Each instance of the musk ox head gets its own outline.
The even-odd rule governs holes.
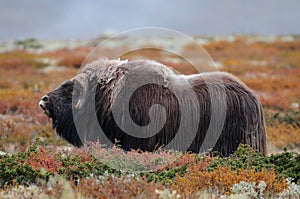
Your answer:
[[[58,88],[44,96],[42,98],[39,103],[39,105],[47,116],[52,119],[52,125],[58,134],[60,136],[66,139],[67,141],[76,146],[81,146],[82,143],[79,137],[75,131],[74,132],[75,128],[72,113],[72,94],[74,90],[74,80],[68,80],[60,85]]]
[[[86,100],[91,98],[95,98],[95,91],[101,78],[98,78],[100,74],[104,72],[108,65],[111,67],[116,67],[121,64],[127,61],[111,60],[103,59],[86,67],[77,75],[73,78],[64,82],[57,88],[42,97],[38,105],[43,109],[45,115],[52,119],[52,127],[56,130],[57,134],[65,139],[70,143],[74,145],[79,147],[83,145],[84,136],[80,136],[77,131],[78,125],[76,128],[75,122],[76,118],[78,122],[78,120],[84,121],[82,117],[86,116],[85,112],[88,108],[86,105]],[[79,114],[75,114],[75,119],[74,116],[74,112],[79,112]],[[91,138],[94,140],[95,138]]]
[[[42,97],[39,103],[45,114],[52,119],[53,127],[59,135],[75,146],[80,146],[87,141],[98,141],[108,145],[117,141],[124,150],[137,149],[151,151],[160,146],[170,146],[175,149],[199,152],[209,149],[217,151],[226,156],[235,151],[240,143],[248,144],[261,153],[265,153],[265,147],[266,143],[263,110],[261,105],[257,98],[249,88],[239,80],[228,73],[216,72],[200,74],[188,76],[175,74],[173,70],[164,65],[148,60],[121,61],[104,59],[92,63],[83,68],[81,72],[73,78],[62,83],[59,87]],[[127,99],[125,91],[131,90],[135,88]],[[133,122],[123,122],[127,115]],[[128,106],[122,106],[122,101],[128,100]],[[207,140],[213,140],[213,146],[207,145]],[[147,83],[143,85],[137,84],[142,80]],[[222,107],[226,107],[225,111],[222,115]],[[129,131],[135,131],[137,134],[130,134]],[[151,134],[153,128],[156,134]],[[190,134],[193,130],[196,134]],[[220,133],[216,134],[219,128]]]

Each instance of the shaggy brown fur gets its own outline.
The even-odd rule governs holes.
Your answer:
[[[174,86],[186,92],[195,92],[198,99],[198,103],[200,110],[200,119],[196,136],[187,150],[198,153],[208,130],[211,117],[211,98],[208,88],[216,90],[223,86],[226,99],[217,99],[227,103],[226,116],[222,132],[215,145],[212,151],[217,151],[226,156],[235,151],[240,143],[248,144],[256,150],[264,154],[266,149],[266,140],[263,111],[262,105],[252,91],[244,84],[235,77],[227,73],[219,72],[206,73],[189,76],[179,75],[175,74],[171,69],[159,63],[147,60],[138,60],[126,62],[114,60],[108,60],[104,59],[88,65],[74,78],[64,83],[54,91],[48,93],[49,100],[43,108],[49,111],[49,115],[53,120],[53,126],[56,130],[58,134],[74,145],[79,146],[83,145],[82,136],[78,135],[74,122],[72,111],[72,106],[78,110],[83,119],[88,105],[85,100],[95,97],[95,107],[98,121],[107,138],[114,143],[117,139],[124,150],[137,149],[152,151],[159,146],[167,145],[175,136],[180,124],[181,116],[179,104],[178,100],[170,88]],[[126,77],[131,69],[136,73],[134,76],[138,80],[147,76],[155,78],[162,78],[166,81],[168,85],[150,84],[143,85],[134,92],[129,103],[129,112],[132,119],[138,126],[145,126],[150,122],[149,111],[150,107],[155,104],[160,104],[165,108],[166,116],[166,122],[163,127],[157,134],[147,138],[138,138],[125,133],[117,125],[112,114],[112,106],[119,94],[128,84]],[[178,83],[182,79],[187,80],[192,86],[192,91],[184,87],[182,89]],[[87,121],[85,129],[86,133],[94,128],[95,123]],[[195,102],[189,102],[187,98],[186,102],[192,111]],[[92,132],[92,136],[87,135],[84,139],[88,138],[94,140],[96,132]],[[76,81],[78,86],[73,88]],[[224,83],[220,86],[220,79]],[[92,84],[98,85],[92,88]],[[74,96],[72,105],[72,94]]]

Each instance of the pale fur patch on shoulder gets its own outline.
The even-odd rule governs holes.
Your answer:
[[[84,73],[97,72],[105,70],[108,67],[117,67],[128,62],[128,60],[121,60],[119,59],[121,58],[112,60],[105,58],[101,58],[101,59],[94,61],[84,66],[80,71],[80,73]]]

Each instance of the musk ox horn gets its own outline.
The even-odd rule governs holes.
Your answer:
[[[74,88],[76,88],[77,87],[80,91],[80,95],[79,95],[76,103],[74,107],[75,109],[79,109],[83,107],[86,102],[88,89],[88,78],[86,74],[82,73],[83,74],[78,74],[76,77],[76,82],[75,80]],[[71,98],[74,100],[75,100],[75,97]]]

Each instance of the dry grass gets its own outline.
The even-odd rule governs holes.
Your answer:
[[[183,177],[177,176],[176,180],[177,180],[176,184],[172,187],[180,193],[191,194],[195,193],[197,191],[202,191],[208,189],[212,189],[216,190],[221,194],[232,194],[232,186],[242,181],[247,182],[254,182],[258,185],[260,181],[264,181],[267,185],[266,192],[275,193],[282,192],[287,186],[285,180],[279,181],[274,171],[270,171],[264,170],[257,172],[253,170],[245,170],[233,171],[228,167],[219,167],[212,172],[204,171],[200,169],[195,165],[189,169],[189,172],[185,175]]]

